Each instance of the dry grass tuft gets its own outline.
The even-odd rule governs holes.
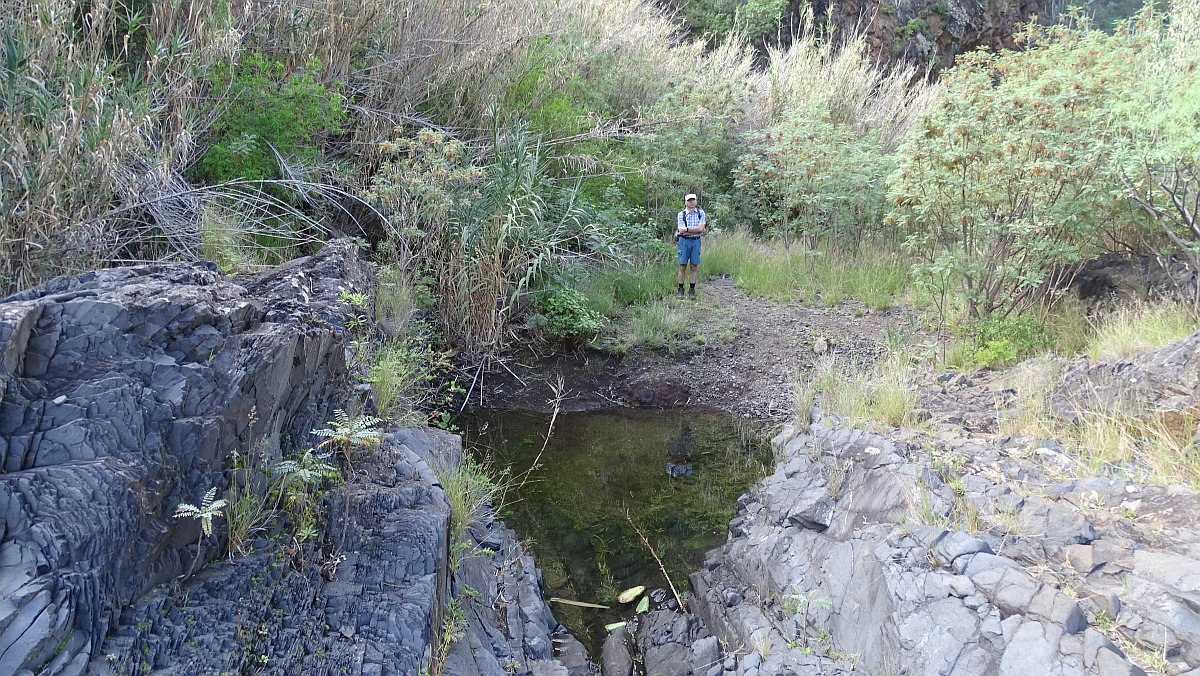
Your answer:
[[[844,419],[849,426],[877,423],[898,427],[913,426],[916,421],[913,414],[916,401],[916,389],[912,382],[912,362],[898,355],[892,355],[869,367],[848,366],[840,363],[831,355],[826,355],[819,360],[813,370],[797,386],[794,414],[803,421],[807,419],[806,408],[811,410],[811,402],[815,401],[825,410]]]
[[[1106,315],[1096,324],[1094,334],[1088,342],[1085,351],[1092,359],[1124,359],[1142,351],[1158,348],[1186,337],[1200,329],[1200,312],[1196,306],[1190,303],[1165,301],[1153,304],[1123,307]]]

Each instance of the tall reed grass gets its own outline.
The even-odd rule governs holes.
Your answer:
[[[187,209],[190,205],[154,199],[159,195],[180,190],[178,172],[191,157],[196,103],[204,87],[195,75],[236,50],[235,17],[183,0],[155,3],[154,12],[142,15],[120,2],[90,2],[82,16],[74,0],[40,0],[5,4],[6,21],[0,28],[3,51],[0,78],[0,271],[0,291],[28,286],[55,274],[92,268],[116,258],[135,256],[155,238],[145,223],[159,221],[158,230],[173,226],[171,209]],[[137,203],[145,207],[108,219],[105,215]],[[196,242],[194,227],[183,245]]]
[[[938,93],[938,87],[923,80],[915,66],[902,65],[889,69],[880,68],[872,58],[866,35],[862,33],[842,34],[833,39],[811,30],[796,36],[788,47],[769,49],[767,67],[753,75],[751,85],[754,95],[742,123],[751,128],[763,128],[781,120],[789,110],[827,110],[836,123],[879,134],[886,151],[892,151]],[[806,25],[815,26],[810,8]]]

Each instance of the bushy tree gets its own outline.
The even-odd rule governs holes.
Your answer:
[[[1178,0],[1171,5],[1170,20],[1148,8],[1132,20],[1118,28],[1117,38],[1143,46],[1131,77],[1110,92],[1116,136],[1116,163],[1123,185],[1131,199],[1155,222],[1169,249],[1181,254],[1193,271],[1200,271],[1200,88],[1196,84],[1200,71],[1200,0]]]
[[[889,219],[908,233],[907,244],[921,261],[913,268],[917,278],[936,290],[956,292],[970,317],[1022,309],[1038,302],[1053,302],[1056,290],[1073,275],[1074,265],[1101,247],[1105,230],[1129,213],[1112,170],[1111,92],[1131,76],[1131,69],[1142,57],[1143,44],[1072,25],[1027,28],[1024,51],[965,55],[944,77],[944,91],[900,149],[899,165],[889,180],[889,197],[895,207]]]
[[[835,123],[824,109],[791,112],[784,120],[750,139],[749,152],[743,155],[734,173],[736,186],[741,197],[739,214],[758,231],[776,232],[788,238],[799,236],[813,241],[824,240],[836,247],[853,250],[867,237],[878,232],[886,206],[883,183],[893,159],[884,153],[876,136],[872,134],[863,135],[849,127]]]

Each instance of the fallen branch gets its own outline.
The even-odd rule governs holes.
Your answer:
[[[647,549],[652,555],[659,567],[678,605],[681,610],[686,610],[685,604],[674,586],[670,576],[665,566],[646,537],[636,525],[629,514],[628,510],[625,510],[625,517],[633,529],[638,535]]]

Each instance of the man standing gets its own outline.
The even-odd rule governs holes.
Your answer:
[[[684,298],[685,271],[689,263],[691,267],[690,282],[688,297],[694,300],[696,296],[695,287],[697,279],[697,271],[701,256],[701,236],[706,230],[706,217],[704,211],[697,206],[697,198],[695,194],[688,194],[685,198],[685,209],[677,215],[678,254],[679,266],[677,297]]]

